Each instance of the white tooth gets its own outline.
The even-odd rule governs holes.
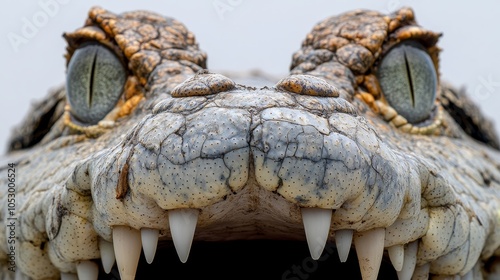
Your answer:
[[[425,280],[429,279],[430,265],[429,263],[419,266],[416,266],[415,269],[413,277],[412,275],[412,280]]]
[[[98,266],[95,262],[89,261],[80,261],[77,265],[77,269],[78,279],[81,280],[97,280],[98,278],[98,274],[99,270]]]
[[[136,272],[141,252],[141,240],[140,233],[138,230],[131,228],[127,226],[115,226],[113,229],[113,243],[116,260],[121,279],[126,280],[134,280]]]
[[[302,208],[301,210],[304,227],[307,241],[311,257],[315,260],[319,259],[322,253],[326,243],[328,237],[331,221],[332,211],[331,209],[311,208]]]
[[[169,223],[172,239],[178,255],[182,263],[186,262],[188,258],[197,222],[198,218],[199,211],[196,209],[176,209],[169,211]]]
[[[339,258],[341,262],[345,262],[347,260],[351,246],[352,242],[353,234],[353,230],[347,229],[342,229],[344,230],[339,230],[335,231],[335,240],[337,249],[339,256]]]
[[[105,273],[109,274],[115,262],[115,255],[113,247],[113,243],[107,241],[101,238],[99,240],[99,246],[101,258],[101,260]]]
[[[141,236],[143,251],[147,262],[150,264],[153,262],[157,247],[159,232],[159,230],[155,229],[144,228],[142,229],[141,230]]]
[[[70,273],[61,273],[61,280],[78,280],[78,276],[76,274]]]
[[[364,280],[376,280],[377,278],[380,267],[384,249],[385,229],[383,228],[378,228],[363,232],[357,232],[354,238],[354,242],[360,267],[362,278]]]
[[[415,269],[416,263],[416,259],[418,248],[418,241],[415,241],[408,244],[407,245],[405,250],[404,251],[404,260],[402,269],[399,271],[397,271],[398,279],[401,280],[412,279],[413,273]]]
[[[395,270],[400,272],[403,266],[404,256],[404,245],[393,245],[395,246],[388,247],[387,250],[391,261]]]

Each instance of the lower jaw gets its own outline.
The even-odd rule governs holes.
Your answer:
[[[243,241],[210,242],[206,241],[194,241],[191,250],[188,261],[184,263],[180,262],[172,243],[164,241],[159,243],[155,258],[151,264],[147,263],[142,254],[135,279],[161,279],[187,279],[286,279],[290,280],[307,279],[337,279],[341,275],[351,280],[362,279],[355,250],[351,250],[347,261],[343,263],[340,262],[334,243],[327,243],[321,257],[317,260],[312,260],[306,241],[260,240],[247,240]],[[387,255],[384,255],[380,269],[378,279],[399,279]],[[99,279],[120,279],[116,264],[108,275],[100,267]]]

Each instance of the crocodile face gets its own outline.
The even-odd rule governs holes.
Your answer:
[[[16,169],[15,185],[4,176],[0,195],[3,206],[15,197],[15,208],[2,207],[0,214],[5,226],[0,234],[1,254],[0,263],[2,279],[77,279],[132,279],[151,279],[153,275],[230,278],[329,279],[339,273],[358,279],[447,279],[454,276],[470,279],[498,277],[500,248],[500,155],[493,127],[468,97],[439,79],[437,34],[418,26],[409,7],[387,15],[371,11],[354,11],[324,20],[316,25],[293,57],[290,75],[270,86],[254,87],[234,82],[231,78],[205,70],[206,54],[199,49],[193,34],[176,20],[141,11],[117,15],[100,8],[92,8],[84,27],[66,35],[68,65],[66,86],[53,92],[39,103],[11,137],[11,150],[2,160],[2,170]]]

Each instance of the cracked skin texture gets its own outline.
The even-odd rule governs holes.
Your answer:
[[[206,54],[199,49],[193,34],[176,20],[141,11],[117,15],[97,7],[90,10],[85,26],[66,35],[68,61],[79,46],[89,41],[97,41],[114,51],[128,69],[127,85],[115,111],[105,122],[92,127],[70,126],[64,87],[52,92],[38,104],[13,134],[9,151],[2,159],[2,168],[13,161],[18,171],[16,200],[18,220],[17,243],[19,250],[17,267],[25,276],[35,279],[58,279],[60,272],[76,272],[76,261],[100,258],[97,239],[112,240],[112,226],[161,229],[161,240],[170,240],[167,210],[181,208],[195,208],[201,210],[194,240],[271,239],[305,240],[299,207],[315,207],[334,209],[331,230],[350,229],[361,232],[376,228],[386,228],[385,247],[418,241],[416,272],[436,278],[452,275],[463,275],[472,270],[475,279],[488,276],[491,264],[500,256],[500,156],[497,139],[491,124],[465,94],[440,81],[435,111],[443,110],[442,115],[432,114],[425,126],[440,118],[431,129],[410,128],[399,118],[385,118],[384,98],[375,76],[380,60],[391,47],[406,39],[421,41],[438,69],[438,35],[417,25],[411,8],[404,8],[389,15],[371,11],[353,11],[324,20],[315,26],[293,57],[290,74],[275,86],[258,88],[234,83],[231,79],[206,71]],[[7,233],[5,229],[0,232],[2,280],[13,276],[7,270]],[[6,206],[6,190],[1,188],[1,203]],[[6,222],[6,208],[1,208],[0,217]]]

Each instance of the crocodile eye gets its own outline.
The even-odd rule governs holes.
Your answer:
[[[80,121],[89,124],[95,124],[102,119],[113,109],[121,95],[123,90],[127,75],[125,68],[122,63],[116,55],[106,47],[96,44],[88,44],[76,50],[70,60],[67,71],[66,84],[67,95],[71,108],[71,112],[74,117]]]
[[[394,109],[410,123],[417,123],[426,120],[429,116],[433,108],[436,97],[437,87],[437,74],[432,59],[421,44],[415,41],[408,41],[399,44],[392,48],[382,60],[377,73],[380,85],[385,98]]]

